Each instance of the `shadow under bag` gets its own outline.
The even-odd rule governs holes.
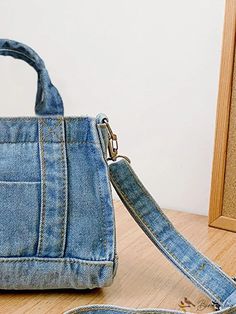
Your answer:
[[[159,250],[185,275],[212,300],[219,313],[236,313],[236,282],[226,274],[216,265],[194,248],[174,227],[136,176],[127,157],[117,155],[117,138],[111,129],[106,116],[100,113],[96,118],[84,117],[64,117],[63,102],[57,90],[52,84],[42,59],[29,47],[11,40],[0,39],[0,55],[12,57],[23,60],[32,66],[38,72],[38,82],[35,109],[36,117],[0,118],[0,289],[89,289],[108,286],[112,283],[117,269],[117,262],[115,238],[115,226],[110,181],[128,210],[138,224]],[[84,312],[113,314],[132,313],[182,313],[184,312],[162,309],[131,309],[108,305],[84,306],[68,311],[68,314]]]

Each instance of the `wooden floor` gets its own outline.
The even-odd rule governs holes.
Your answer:
[[[171,265],[160,253],[154,246],[129,215],[120,203],[116,201],[117,240],[119,259],[119,265],[117,275],[111,287],[89,291],[68,291],[6,292],[4,291],[0,293],[0,313],[28,313],[32,314],[57,313],[62,313],[67,310],[81,305],[101,303],[133,307],[156,307],[185,310],[189,312],[210,312],[212,308],[208,299],[200,292]],[[203,216],[167,210],[165,212],[178,229],[199,249],[223,268],[229,275],[233,276],[236,272],[236,234],[207,227],[207,217]]]

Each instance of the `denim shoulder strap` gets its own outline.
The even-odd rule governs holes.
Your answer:
[[[221,310],[216,313],[236,313],[236,283],[216,265],[192,246],[175,228],[159,207],[140,181],[128,162],[124,160],[110,164],[109,168],[111,181],[122,201],[130,213],[146,234],[160,251],[185,275],[198,287],[210,297],[215,303],[219,304]],[[67,312],[68,314],[84,312],[91,314],[96,313],[112,314],[141,313],[147,314],[152,313],[184,313],[180,311],[161,309],[134,309],[124,308],[108,305],[92,305],[90,306],[83,306]]]
[[[43,61],[35,51],[29,47],[21,43],[12,40],[6,39],[0,39],[0,55],[5,56],[10,56],[15,58],[20,59],[26,62],[30,65],[37,71],[38,75],[38,86],[36,98],[35,110],[36,114],[41,115],[63,115],[63,103],[60,95],[58,91],[55,87],[51,82],[49,75],[46,69]]]

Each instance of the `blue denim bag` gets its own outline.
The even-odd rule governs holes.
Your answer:
[[[100,113],[97,118],[83,117],[63,117],[63,100],[51,82],[43,61],[30,47],[14,41],[2,39],[0,43],[0,55],[13,57],[26,61],[38,72],[38,85],[35,108],[37,117],[0,118],[0,289],[62,289],[66,288],[83,289],[107,286],[111,284],[116,273],[117,263],[115,239],[115,229],[110,180],[125,206],[139,225],[156,246],[181,272],[210,297],[219,313],[236,313],[236,283],[216,265],[194,248],[175,228],[164,214],[140,181],[132,169],[128,157],[118,156],[117,138],[111,129],[106,116]],[[181,313],[183,312],[160,309],[131,309],[108,305],[81,306],[66,313],[74,313],[86,312],[90,314],[160,313]]]

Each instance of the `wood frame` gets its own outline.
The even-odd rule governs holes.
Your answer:
[[[236,0],[226,0],[223,39],[219,87],[217,111],[216,123],[214,155],[213,164],[210,202],[209,217],[209,226],[228,230],[236,232],[236,219],[235,219],[222,215],[223,199],[225,175],[227,148],[229,125],[230,111],[232,88],[232,82],[235,50],[236,18]]]

